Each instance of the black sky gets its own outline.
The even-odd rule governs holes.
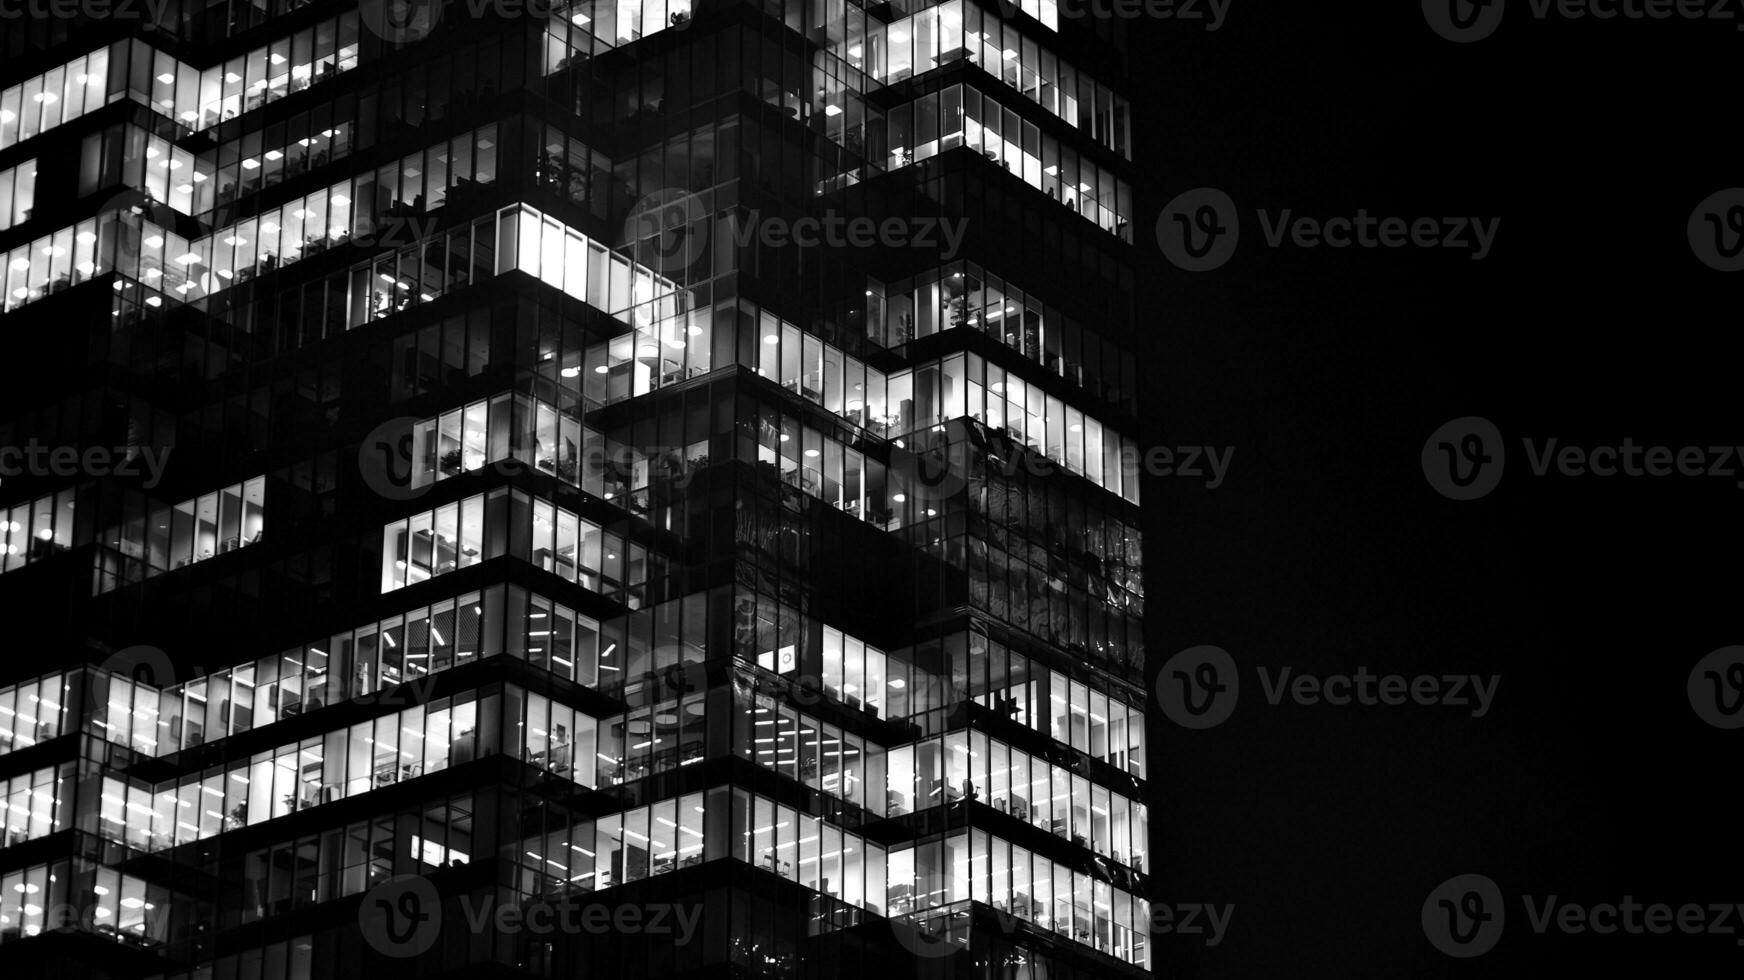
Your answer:
[[[1151,349],[1151,442],[1237,447],[1227,484],[1214,491],[1177,478],[1148,499],[1152,663],[1195,643],[1222,645],[1244,668],[1241,705],[1228,723],[1204,733],[1163,726],[1153,764],[1165,894],[1171,901],[1236,903],[1230,934],[1214,949],[1190,937],[1161,937],[1157,968],[1171,976],[1496,976],[1597,964],[1691,972],[1695,962],[1744,963],[1736,936],[1533,935],[1520,895],[1575,901],[1744,901],[1734,785],[1744,735],[1702,725],[1684,698],[1685,677],[1700,656],[1742,638],[1736,548],[1744,503],[1736,478],[1580,479],[1531,476],[1519,440],[1705,446],[1744,442],[1735,339],[1743,275],[1712,272],[1694,259],[1684,233],[1691,210],[1714,190],[1744,185],[1732,96],[1744,40],[1731,23],[1536,20],[1516,2],[1495,36],[1458,46],[1431,33],[1416,3],[1345,5],[1236,0],[1219,32],[1172,20],[1139,25],[1139,158],[1154,162],[1154,197],[1140,211],[1154,274],[1144,324]],[[1350,673],[1360,666],[1383,672],[1501,674],[1497,706],[1482,720],[1454,708],[1267,707],[1254,668]],[[1501,217],[1495,253],[1480,263],[1454,251],[1266,248],[1253,216],[1258,208],[1312,216]],[[1193,276],[1163,264],[1147,233],[1163,202],[1199,185],[1224,189],[1243,212],[1243,244],[1225,268]],[[1427,944],[1417,910],[1436,883],[1466,871],[1493,877],[1509,900],[1501,944],[1478,960],[1451,960]],[[1442,423],[1467,414],[1490,418],[1508,440],[1507,476],[1488,498],[1461,504],[1434,493],[1418,464],[1423,441]]]

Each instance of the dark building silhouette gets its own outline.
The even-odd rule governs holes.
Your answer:
[[[33,976],[194,978],[426,976],[1136,977],[1149,971],[1152,864],[1146,809],[1130,126],[1120,23],[1064,16],[1050,3],[613,0],[554,7],[212,1],[138,13],[6,20],[0,74],[0,254],[7,352],[0,410],[0,612],[12,625],[0,671],[0,958]]]

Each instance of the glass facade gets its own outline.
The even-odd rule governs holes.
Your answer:
[[[16,166],[0,171],[0,232],[18,223],[29,219],[34,206],[37,171],[36,161],[30,160]]]
[[[886,119],[887,168],[895,169],[909,166],[960,146],[972,150],[1103,230],[1130,242],[1132,211],[1131,186],[1112,171],[1016,114],[1010,107],[1010,97],[985,94],[973,86],[953,86],[891,110]]]
[[[892,913],[922,910],[971,901],[983,902],[1054,933],[1136,965],[1149,965],[1149,901],[981,831],[954,834],[939,842],[891,850],[887,856]]]
[[[258,477],[161,508],[100,533],[95,589],[102,592],[259,543],[265,535],[265,477]]]
[[[112,94],[115,88],[110,75],[110,48],[101,48],[74,59],[59,67],[0,90],[0,150],[74,120],[120,97]]]
[[[5,835],[6,847],[67,829],[71,823],[71,784],[75,777],[74,767],[69,763],[58,766],[20,774],[0,781],[0,798],[5,808]]]
[[[0,572],[8,572],[68,550],[74,538],[76,507],[75,491],[68,490],[0,510]]]
[[[883,25],[875,20],[868,24],[862,48],[848,47],[848,61],[880,83],[892,83],[933,70],[956,58],[978,63],[991,74],[1075,128],[1083,118],[1094,119],[1093,138],[1130,160],[1130,110],[1125,98],[1085,74],[999,16],[996,10],[960,0],[948,0]]]
[[[28,974],[190,980],[398,975],[810,977],[843,962],[904,976],[925,964],[899,938],[911,925],[945,930],[967,955],[932,958],[938,971],[986,980],[1144,976],[1153,881],[1143,679],[1145,605],[1131,232],[1136,168],[1121,45],[1045,3],[589,0],[537,12],[445,4],[435,24],[385,23],[371,6],[223,2],[179,7],[164,23],[0,36],[0,321],[32,348],[8,380],[0,446],[100,446],[153,472],[8,473],[0,486],[0,616],[56,622],[59,633],[0,671],[0,942]],[[698,908],[696,936],[559,934],[476,924],[461,907],[537,911],[569,903]],[[836,215],[965,229],[951,244],[771,246],[757,226]],[[418,877],[446,903],[439,941],[409,954],[359,924],[402,876]]]

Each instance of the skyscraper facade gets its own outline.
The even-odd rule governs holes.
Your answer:
[[[0,958],[43,976],[201,979],[369,976],[952,976],[1020,980],[1144,975],[1152,967],[1142,579],[1128,52],[1119,24],[1041,1],[595,0],[576,4],[172,1],[157,5],[51,5],[0,22],[0,326],[10,350],[0,391],[0,612],[14,625],[0,669]]]

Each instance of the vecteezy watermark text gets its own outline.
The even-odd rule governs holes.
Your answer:
[[[32,439],[23,446],[0,446],[0,478],[24,475],[67,477],[81,475],[96,477],[116,476],[123,477],[145,476],[142,488],[153,489],[159,484],[172,447],[102,447],[46,446]]]
[[[1293,208],[1255,210],[1263,240],[1268,248],[1334,249],[1361,248],[1365,249],[1436,248],[1467,252],[1472,261],[1482,261],[1492,252],[1499,230],[1500,217],[1404,217],[1371,215],[1366,208],[1358,208],[1354,215],[1325,218],[1299,215]],[[1230,196],[1217,188],[1203,187],[1180,193],[1163,208],[1156,227],[1157,243],[1170,262],[1185,271],[1202,272],[1219,268],[1233,257],[1241,237],[1241,215]]]
[[[1235,909],[1234,903],[1170,902],[1156,901],[1151,903],[1149,919],[1137,925],[1152,934],[1185,937],[1190,941],[1202,939],[1206,947],[1217,947],[1226,937]],[[954,936],[949,928],[943,928],[935,912],[890,919],[892,935],[898,945],[921,959],[940,959],[952,957],[965,948],[961,933]],[[991,924],[1001,935],[1015,935],[1026,918],[1007,909],[994,907],[986,910]]]
[[[940,259],[949,260],[960,254],[970,219],[939,216],[884,216],[847,215],[830,208],[819,215],[792,217],[763,214],[759,209],[730,209],[716,214],[703,196],[675,188],[662,188],[640,198],[627,214],[623,227],[623,239],[631,245],[634,259],[660,272],[674,275],[684,271],[706,255],[711,242],[740,249],[756,244],[766,248],[893,249],[918,249],[936,253]]]
[[[209,676],[222,675],[233,669],[233,665],[223,665],[212,669],[198,663],[179,673],[170,657],[163,649],[147,644],[138,644],[110,652],[96,667],[161,690],[174,686],[180,680],[190,681]],[[430,703],[438,679],[434,674],[409,677],[396,684],[383,684],[370,691],[333,691],[331,703],[410,707]],[[319,684],[306,693],[311,695],[307,710],[319,706],[320,698],[314,694]]]
[[[755,241],[769,248],[799,247],[804,248],[900,248],[938,249],[941,258],[948,260],[957,255],[967,231],[968,218],[951,219],[939,217],[894,217],[876,218],[862,215],[848,216],[829,209],[820,217],[809,216],[792,219],[763,215],[753,209],[747,218],[732,217],[728,231],[736,245],[744,248]]]
[[[1215,947],[1222,942],[1233,916],[1234,904],[1188,903],[1167,903],[1159,902],[1152,905],[1151,930],[1155,934],[1191,936],[1204,935],[1206,947]]]
[[[1732,479],[1736,488],[1744,488],[1744,446],[1720,445],[1687,445],[1681,446],[1638,444],[1628,436],[1619,442],[1594,445],[1565,444],[1558,437],[1520,439],[1530,472],[1537,477],[1555,475],[1567,478],[1598,477],[1712,477]],[[1420,459],[1425,478],[1436,491],[1454,500],[1472,500],[1489,494],[1501,481],[1507,455],[1501,432],[1486,418],[1470,416],[1452,420],[1434,431],[1423,446]]]
[[[968,487],[971,473],[981,469],[1010,478],[1020,473],[1042,479],[1073,468],[1070,464],[1036,452],[1013,451],[981,456],[967,441],[959,440],[940,445],[906,437],[894,441],[888,470],[895,485],[925,485],[937,497],[949,496]],[[1216,490],[1224,484],[1232,464],[1235,446],[1151,446],[1147,449],[1122,445],[1110,460],[1106,455],[1102,460],[1113,465],[1103,473],[1104,486],[1113,486],[1116,473],[1130,486],[1142,473],[1154,476],[1204,481],[1206,490]]]
[[[1141,472],[1152,476],[1204,481],[1206,489],[1215,490],[1222,486],[1228,474],[1235,450],[1234,446],[1153,446],[1143,450],[1123,446],[1118,453],[1121,470],[1126,479],[1136,479]],[[1022,472],[1030,476],[1045,477],[1067,469],[1064,465],[1047,456],[1036,453],[1014,453],[988,463],[991,468],[1008,478]]]
[[[58,19],[66,20],[79,19],[120,21],[129,20],[147,21],[157,24],[167,23],[165,16],[171,5],[171,0],[0,0],[0,21],[23,19],[37,20]]]
[[[1499,685],[1500,675],[1375,673],[1360,665],[1354,673],[1313,674],[1287,666],[1274,670],[1258,665],[1255,671],[1266,703],[1275,708],[1287,700],[1301,707],[1329,706],[1336,707],[1419,706],[1465,708],[1473,719],[1484,718],[1493,706]],[[1195,730],[1215,727],[1230,718],[1240,698],[1241,678],[1233,656],[1217,646],[1201,645],[1178,652],[1164,664],[1153,691],[1165,716],[1182,727]]]
[[[1534,20],[1600,21],[1623,20],[1633,21],[1658,20],[1714,21],[1733,24],[1735,30],[1744,30],[1739,11],[1744,5],[1740,0],[1527,0],[1526,9]],[[1426,22],[1434,32],[1446,40],[1458,43],[1470,43],[1490,37],[1500,27],[1507,8],[1503,0],[1422,0],[1422,9]]]
[[[615,935],[638,934],[659,937],[677,946],[686,945],[696,936],[703,908],[699,903],[643,903],[590,901],[584,894],[514,903],[499,902],[495,896],[457,895],[460,919],[447,918],[447,924],[462,925],[472,933],[551,935]],[[381,882],[364,895],[358,909],[359,926],[367,944],[386,957],[404,958],[418,955],[432,946],[446,923],[442,899],[433,882],[421,875],[402,875]]]
[[[1744,932],[1744,903],[1642,902],[1627,894],[1620,901],[1582,902],[1568,901],[1558,894],[1535,895],[1523,894],[1519,898],[1530,930],[1540,936],[1553,931],[1568,935],[1703,935],[1737,937]],[[1430,891],[1421,909],[1420,919],[1427,940],[1437,949],[1454,958],[1469,958],[1485,954],[1501,940],[1507,918],[1506,899],[1495,881],[1481,874],[1461,874],[1448,879]],[[1744,946],[1744,938],[1734,938],[1734,945]]]
[[[1055,5],[1058,16],[1063,19],[1132,20],[1168,20],[1202,25],[1207,33],[1218,31],[1225,22],[1232,0],[1056,0]],[[1026,5],[1020,0],[997,0],[997,5],[1006,18],[1011,18]]]
[[[534,935],[636,933],[672,937],[675,945],[687,944],[695,934],[702,912],[701,904],[655,903],[617,903],[587,902],[576,896],[517,904],[497,903],[492,895],[479,900],[467,894],[459,899],[468,928],[477,933],[493,927],[499,933],[527,932]]]

